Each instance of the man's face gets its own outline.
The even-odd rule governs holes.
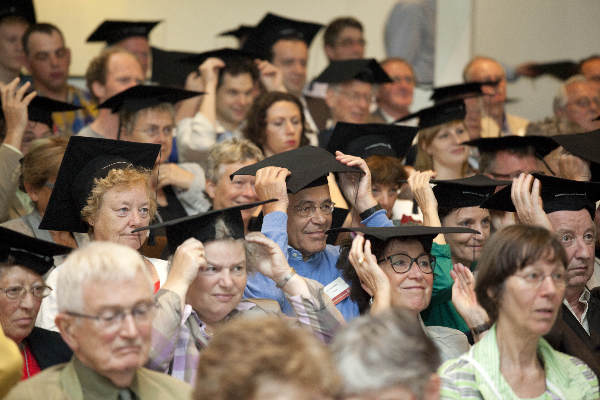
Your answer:
[[[353,27],[347,27],[342,29],[338,35],[333,46],[325,45],[325,51],[327,56],[330,61],[339,61],[343,60],[364,58],[364,54],[366,43],[361,30]]]
[[[33,121],[28,121],[26,126],[21,145],[21,150],[23,154],[27,154],[31,145],[34,140],[48,137],[52,136],[53,133],[49,126],[44,123]]]
[[[134,54],[140,63],[145,77],[148,71],[149,66],[150,54],[150,46],[147,38],[140,36],[133,36],[135,37],[130,37],[123,40],[118,43],[118,46],[123,48]]]
[[[583,288],[593,274],[594,266],[594,255],[596,235],[595,226],[588,211],[584,209],[576,211],[556,211],[548,214],[551,223],[558,236],[560,241],[567,253],[568,258],[567,275],[567,286],[573,288]]]
[[[493,81],[499,83],[496,85],[485,85],[482,89],[486,95],[483,99],[485,106],[496,106],[503,105],[506,100],[506,81],[504,69],[500,64],[494,61],[485,59],[482,59],[475,62],[471,67],[469,71],[468,81],[473,82],[480,82]]]
[[[245,175],[237,175],[230,179],[230,175],[239,169],[255,163],[259,160],[253,159],[240,162],[219,165],[221,175],[216,183],[207,179],[206,191],[213,203],[213,209],[221,209],[259,201],[254,185],[255,181],[255,176]],[[245,219],[251,215],[254,209],[240,211]]]
[[[142,68],[136,58],[130,54],[124,53],[115,53],[109,59],[107,63],[105,84],[103,85],[99,82],[94,82],[92,86],[94,93],[98,98],[101,103],[111,97],[133,86],[143,83],[144,79]]]
[[[254,83],[249,73],[243,73],[235,76],[225,73],[221,85],[217,90],[216,97],[216,110],[218,119],[227,124],[237,126],[245,120],[247,113],[254,99]]]
[[[151,313],[146,319],[134,318],[130,313],[121,321],[109,326],[101,324],[96,320],[85,318],[73,318],[71,327],[69,344],[77,358],[85,365],[93,369],[101,375],[106,376],[114,375],[120,372],[128,372],[143,366],[148,358],[152,329],[152,322]],[[112,280],[89,282],[82,287],[84,308],[80,313],[90,315],[97,315],[109,311],[117,312],[126,310],[130,311],[134,307],[153,302],[152,289],[147,277],[139,271],[134,279],[117,282]]]
[[[600,90],[600,58],[594,58],[584,63],[581,67],[581,72],[587,80],[594,84],[597,90]]]
[[[403,62],[399,61],[390,61],[381,66],[394,82],[381,85],[379,91],[377,98],[379,104],[385,108],[400,112],[407,112],[412,102],[415,83],[414,77],[409,66]]]
[[[273,58],[272,61],[273,65],[279,68],[283,75],[283,82],[287,90],[291,93],[297,96],[301,94],[305,84],[307,71],[306,69],[307,65],[308,50],[305,42],[301,40],[278,40],[272,47]]]
[[[322,213],[320,207],[331,203],[331,200],[328,185],[322,185],[301,190],[295,194],[288,194],[289,198],[288,217],[287,229],[289,244],[298,251],[306,258],[325,249],[327,236],[325,232],[330,228],[332,221],[332,215]],[[308,207],[316,207],[315,211],[312,215],[305,217],[300,215],[300,211]]]
[[[372,84],[356,80],[340,84],[335,87],[330,87],[327,92],[326,98],[326,102],[330,109],[334,120],[337,122],[344,122],[360,124],[361,123],[367,123],[370,114],[369,109],[373,97]]]
[[[517,177],[522,173],[531,173],[539,171],[536,158],[532,155],[521,156],[510,152],[501,150],[497,152],[493,162],[489,171],[485,171],[485,174],[494,179],[503,180],[511,180]]]
[[[574,82],[567,86],[567,104],[564,110],[564,116],[569,121],[580,126],[583,131],[588,131],[595,130],[600,128],[600,121],[593,121],[600,113],[600,95],[594,85],[589,82],[581,81],[583,82]]]
[[[22,45],[22,36],[27,28],[27,24],[16,21],[14,22],[5,22],[0,24],[0,67],[18,74],[25,61],[25,57]]]
[[[170,156],[172,148],[173,132],[175,125],[174,117],[169,111],[161,111],[150,109],[146,109],[138,112],[132,131],[123,136],[130,141],[142,143],[161,144],[160,163],[167,163]]]
[[[189,287],[186,297],[186,302],[191,305],[202,321],[209,324],[214,324],[223,320],[241,301],[247,278],[245,247],[243,240],[218,240],[204,244],[207,267],[200,267],[196,278]]]
[[[53,91],[58,91],[66,87],[71,58],[69,49],[65,47],[62,37],[56,30],[49,34],[37,32],[30,35],[27,46],[29,50],[26,62],[26,66],[33,78],[35,84]]]

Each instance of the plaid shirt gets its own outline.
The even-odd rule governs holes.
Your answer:
[[[157,314],[153,322],[152,342],[149,360],[147,367],[154,370],[167,373],[172,376],[192,384],[195,380],[200,351],[208,344],[210,337],[206,331],[206,326],[192,309],[190,305],[186,305],[181,311],[181,303],[178,295],[168,290],[160,290],[156,295],[158,306]],[[288,318],[291,322],[307,327],[322,341],[329,342],[338,328],[343,322],[343,318],[331,301],[323,292],[323,287],[318,282],[307,279],[312,298],[304,298],[297,296],[288,298],[296,314],[295,318],[278,313],[283,318]],[[234,310],[227,316],[225,320],[244,315],[264,315],[276,313],[265,310],[249,300],[242,300]]]
[[[66,102],[83,107],[80,110],[60,113],[53,113],[52,118],[55,125],[55,129],[58,129],[59,133],[70,136],[75,134],[86,125],[94,121],[98,112],[95,103],[87,92],[70,85],[69,84],[67,98]]]

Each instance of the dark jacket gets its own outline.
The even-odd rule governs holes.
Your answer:
[[[63,340],[60,334],[56,332],[36,327],[34,328],[28,337],[24,339],[35,359],[42,370],[54,365],[67,362],[71,359],[72,351]]]
[[[581,325],[564,304],[561,305],[560,314],[552,329],[544,338],[557,350],[576,357],[584,361],[600,378],[600,287],[592,289],[588,307],[587,315],[589,326],[590,335],[588,335]]]

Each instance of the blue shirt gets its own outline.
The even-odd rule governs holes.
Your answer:
[[[302,253],[288,245],[287,226],[287,213],[277,211],[265,215],[261,231],[266,236],[278,244],[285,254],[290,265],[299,275],[318,281],[325,286],[341,276],[341,271],[336,266],[340,251],[339,246],[327,245],[324,251],[313,254],[308,260],[303,260]],[[244,296],[248,298],[266,298],[278,301],[283,312],[289,315],[294,315],[293,309],[286,299],[281,289],[277,288],[272,280],[259,273],[249,274]],[[359,316],[359,310],[357,305],[348,297],[335,305],[347,321]],[[361,222],[366,225],[372,227],[392,226],[392,222],[387,217],[384,210],[380,210]]]

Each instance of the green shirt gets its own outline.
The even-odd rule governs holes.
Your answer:
[[[431,301],[429,307],[421,312],[422,318],[426,326],[443,326],[459,330],[466,333],[469,329],[463,318],[459,315],[451,301],[452,295],[452,286],[454,282],[449,273],[453,268],[450,246],[447,244],[441,245],[433,242],[431,252],[436,259]],[[473,264],[470,270],[474,269],[475,264]]]

